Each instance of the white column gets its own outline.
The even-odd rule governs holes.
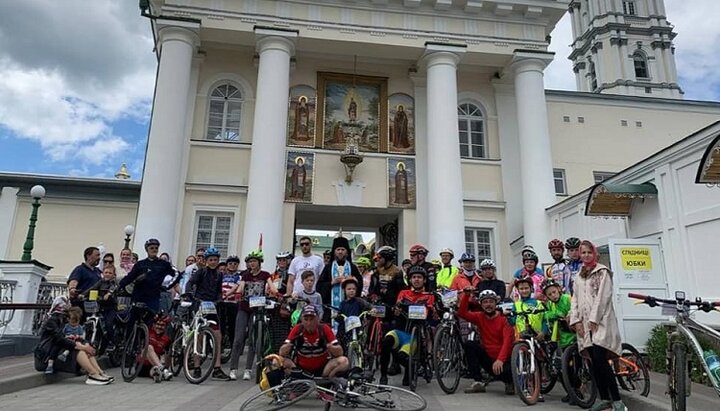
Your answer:
[[[415,120],[416,188],[416,241],[426,245],[429,238],[428,225],[429,218],[428,205],[429,194],[428,177],[428,157],[427,124],[427,98],[426,77],[419,75],[411,76],[414,84]]]
[[[298,33],[257,28],[255,32],[257,37],[257,49],[259,56],[258,74],[253,127],[253,135],[242,245],[243,255],[257,248],[261,233],[263,237],[263,249],[267,255],[277,253],[282,245],[282,240],[285,164],[286,152],[285,148],[289,91],[290,59],[294,52],[294,40]]]
[[[0,190],[0,260],[7,258],[12,259],[11,257],[7,255],[10,248],[10,242],[14,225],[13,223],[16,217],[17,203],[17,195],[19,191],[19,188],[6,186]]]
[[[7,262],[0,262],[0,270],[3,274],[3,280],[17,281],[13,296],[12,303],[37,303],[38,292],[40,283],[51,268],[35,261],[31,262],[5,261]],[[6,335],[32,335],[32,330],[34,311],[30,310],[16,310],[12,320],[7,326]]]
[[[135,236],[136,249],[142,255],[141,245],[149,238],[157,238],[161,243],[161,250],[172,252],[178,249],[176,242],[177,219],[175,206],[181,199],[180,181],[184,179],[182,169],[184,146],[190,143],[185,139],[186,115],[190,86],[192,58],[199,40],[197,35],[193,30],[199,28],[199,24],[172,22],[173,26],[166,26],[159,29],[158,47],[160,48],[160,58],[151,123],[142,182]]]
[[[515,93],[516,98],[523,205],[524,242],[533,246],[542,254],[549,237],[549,224],[545,209],[555,203],[551,141],[549,134],[547,110],[544,90],[543,71],[553,58],[553,53],[515,51],[510,68],[514,71]]]
[[[649,73],[654,83],[669,83],[667,76],[665,72],[665,65],[662,46],[658,46],[653,49],[653,53],[655,58],[653,66],[654,66],[655,71]]]
[[[465,249],[464,234],[463,188],[459,147],[457,104],[457,78],[456,67],[465,50],[463,47],[428,44],[424,58],[427,72],[427,137],[428,165],[427,172],[428,190],[428,212],[429,218],[426,222],[429,235],[428,247],[432,256],[436,256],[441,248],[448,247],[459,253]]]

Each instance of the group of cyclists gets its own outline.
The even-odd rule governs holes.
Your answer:
[[[283,339],[274,338],[273,344],[286,370],[300,368],[315,376],[332,377],[341,375],[354,366],[346,355],[348,338],[342,318],[356,317],[365,312],[372,314],[363,318],[382,317],[382,335],[378,354],[379,384],[387,384],[390,376],[402,373],[402,385],[410,385],[413,372],[428,371],[410,367],[411,355],[419,349],[407,327],[413,318],[407,307],[425,307],[424,328],[432,333],[443,313],[442,302],[446,293],[457,295],[456,315],[464,326],[463,347],[467,370],[463,376],[474,381],[465,389],[466,393],[484,392],[489,380],[504,381],[506,394],[515,394],[510,358],[513,342],[530,326],[539,340],[552,341],[562,348],[576,343],[576,333],[584,333],[583,322],[571,323],[572,297],[577,276],[589,264],[581,258],[581,241],[577,238],[549,241],[548,248],[555,262],[545,271],[540,268],[538,255],[530,245],[522,249],[522,266],[515,271],[508,282],[498,279],[496,262],[488,258],[478,262],[470,252],[462,253],[455,266],[453,249],[441,249],[438,260],[428,261],[429,250],[419,243],[410,247],[409,257],[397,265],[397,251],[391,246],[381,246],[370,256],[360,256],[353,261],[348,241],[340,236],[322,257],[312,254],[310,237],[301,237],[299,241],[301,254],[294,258],[289,252],[278,253],[273,272],[263,271],[264,255],[259,249],[244,257],[245,269],[240,271],[240,258],[230,255],[223,262],[217,248],[199,249],[195,256],[189,256],[187,269],[178,270],[158,255],[160,242],[152,238],[145,243],[146,258],[138,261],[115,287],[106,287],[104,291],[113,296],[125,292],[157,314],[150,338],[155,360],[150,362],[151,374],[170,380],[168,359],[162,357],[168,350],[168,338],[161,338],[170,317],[160,308],[163,293],[172,292],[178,301],[186,300],[217,303],[220,318],[213,318],[216,341],[223,341],[223,332],[233,334],[230,373],[225,375],[218,355],[211,375],[214,380],[234,380],[238,378],[238,365],[254,315],[247,302],[254,296],[274,297],[279,303],[272,314],[274,323],[287,336]],[[254,369],[254,347],[250,346],[242,379],[249,380]],[[69,283],[71,300],[85,292],[71,276]],[[264,372],[257,377],[264,389],[271,383]],[[596,409],[615,408],[615,402],[605,402]],[[524,313],[527,321],[520,321],[517,313]],[[382,316],[375,314],[383,306]],[[168,310],[173,314],[177,303]],[[362,327],[369,327],[370,319]]]

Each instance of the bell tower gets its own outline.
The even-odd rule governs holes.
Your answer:
[[[673,32],[673,26],[666,20],[664,0],[571,0],[569,7],[572,22],[573,40],[573,50],[569,57],[573,64],[578,91],[613,94],[682,99],[683,92],[678,83],[674,52],[673,40],[677,33]]]

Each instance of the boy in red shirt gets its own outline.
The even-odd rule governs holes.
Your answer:
[[[483,290],[477,298],[483,311],[479,312],[469,311],[470,295],[474,291],[474,287],[466,287],[462,296],[458,310],[459,317],[475,325],[478,329],[483,342],[469,341],[465,342],[465,352],[469,369],[475,382],[464,391],[468,393],[485,392],[485,386],[481,381],[480,366],[491,375],[505,383],[505,394],[514,395],[514,387],[512,380],[510,357],[514,336],[513,329],[503,315],[496,310],[499,298],[493,290]]]

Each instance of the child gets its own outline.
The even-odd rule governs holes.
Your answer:
[[[315,276],[314,272],[311,270],[307,270],[301,273],[301,278],[303,289],[299,292],[294,293],[296,297],[307,300],[317,308],[319,318],[322,318],[324,313],[323,308],[322,297],[318,292],[314,290]]]
[[[339,312],[345,316],[359,316],[362,312],[370,310],[371,306],[369,303],[362,299],[357,297],[357,293],[359,285],[356,279],[351,277],[342,282],[342,289],[346,299],[340,304]],[[345,324],[341,316],[338,320],[338,332],[337,336],[339,341],[343,342],[345,346],[347,342],[345,339]]]
[[[114,324],[116,315],[116,304],[115,299],[112,294],[117,289],[116,272],[114,265],[109,265],[103,268],[102,279],[84,293],[87,300],[92,289],[98,292],[97,300],[104,319],[106,336],[107,340],[111,342],[114,340],[114,334],[115,328]]]
[[[514,277],[516,281],[519,279],[530,279],[533,285],[533,289],[531,291],[531,296],[541,301],[542,301],[546,298],[542,292],[542,283],[545,278],[543,272],[537,270],[538,261],[538,257],[535,253],[527,252],[523,254],[523,267],[515,273]],[[518,290],[510,288],[508,292],[512,297],[513,301],[517,301],[519,298]],[[508,286],[512,288],[512,283]]]
[[[527,277],[515,280],[515,287],[519,294],[520,298],[513,303],[513,313],[525,313],[544,309],[543,303],[532,297],[533,287],[533,281]],[[522,334],[526,329],[527,324],[537,333],[536,339],[543,340],[544,336],[548,334],[547,324],[544,320],[544,313],[529,314],[527,318],[514,315],[510,317],[510,324],[515,326],[518,335]]]
[[[78,342],[85,343],[84,338],[84,328],[80,323],[83,313],[79,307],[72,307],[68,309],[68,322],[63,329],[63,334],[69,339]],[[69,350],[66,350],[56,357],[61,361],[65,361],[69,354]],[[48,363],[48,367],[52,367],[53,363],[51,358]]]
[[[544,314],[545,320],[548,324],[551,335],[551,341],[558,343],[560,348],[563,349],[575,343],[576,339],[575,333],[571,331],[567,321],[571,308],[571,299],[568,293],[562,293],[562,289],[560,284],[551,279],[547,279],[543,284],[543,291],[547,298],[546,304],[547,310]]]

